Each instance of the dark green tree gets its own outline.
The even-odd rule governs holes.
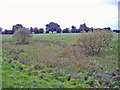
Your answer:
[[[60,25],[56,24],[58,23],[51,22],[48,24],[46,24],[46,31],[51,31],[53,33],[55,30],[56,32],[59,27],[60,29]]]
[[[38,29],[39,33],[44,33],[44,29],[43,28],[39,28],[41,29]]]
[[[56,32],[59,33],[61,33],[62,29],[61,31],[61,28],[57,28]]]
[[[86,23],[82,24],[81,24],[79,29],[84,30],[86,32],[90,31],[89,30],[89,27],[86,26]]]
[[[22,28],[24,27],[20,24],[15,24],[17,25],[13,25],[12,29],[13,33],[17,30],[21,28]]]
[[[46,33],[49,33],[49,28],[46,28]]]
[[[0,26],[0,35],[2,32],[2,28]]]
[[[6,29],[5,28],[4,34],[7,34],[8,30]]]
[[[69,28],[65,28],[67,29],[63,29],[62,33],[70,33],[70,32]]]
[[[76,27],[74,26],[70,27],[73,29],[76,29]]]
[[[76,33],[77,30],[75,26],[71,26],[72,30],[71,28],[71,33]]]
[[[39,33],[38,28],[36,26],[33,30],[34,33],[37,34]]]
[[[31,26],[30,28],[30,32],[32,33],[33,32],[33,28]]]

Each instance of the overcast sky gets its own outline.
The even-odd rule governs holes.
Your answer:
[[[117,29],[118,27],[118,1],[120,0],[0,0],[0,27],[2,27],[4,29],[12,29],[12,26],[16,24],[21,24],[25,27],[28,28],[32,27],[45,28],[45,25],[49,23],[50,22],[54,22],[59,24],[62,29],[67,28],[65,27],[71,28],[72,25],[77,26],[75,27],[79,28],[80,24],[87,23],[85,24],[89,27],[98,28],[110,27],[113,29]]]

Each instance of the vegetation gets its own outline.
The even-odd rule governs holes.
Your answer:
[[[3,35],[2,44],[2,61],[3,59],[2,66],[2,87],[5,88],[119,88],[120,78],[120,70],[118,66],[118,48],[120,47],[118,44],[118,34],[114,33],[114,37],[112,37],[111,43],[103,50],[99,53],[99,57],[94,55],[95,56],[92,56],[86,57],[81,50],[79,46],[77,46],[76,39],[79,35],[83,35],[78,33],[79,34],[47,34],[33,35],[33,38],[31,39],[31,43],[22,45],[15,45],[12,41],[12,36],[10,35]],[[72,56],[73,54],[73,57],[69,57]]]
[[[113,33],[109,31],[103,30],[100,31],[98,30],[95,31],[95,30],[92,32],[84,33],[79,36],[77,40],[78,45],[82,48],[80,49],[83,49],[85,53],[85,54],[90,55],[98,55],[98,57],[101,50],[102,49],[106,48],[106,46],[107,48],[110,43],[113,37]]]
[[[50,31],[49,32],[51,31],[53,33],[54,31],[58,31],[56,32],[61,33],[61,29],[59,25],[57,23],[51,22],[48,24],[46,24],[46,31]]]
[[[31,41],[35,41],[46,42],[57,43],[61,45],[64,43],[64,44],[68,44],[67,43],[75,45],[75,40],[78,35],[79,37],[79,33],[75,33],[74,35],[71,33],[67,34],[67,33],[60,34],[56,34],[52,33],[54,34],[34,34]],[[12,35],[2,35],[2,42],[12,42]]]
[[[73,47],[69,45],[69,46],[64,49],[63,51],[63,55],[66,57],[70,58],[71,57],[75,57],[76,56],[76,52],[74,48],[75,47]]]
[[[54,33],[78,33],[87,32],[85,33],[95,30],[104,30],[111,31],[111,28],[110,27],[106,28],[101,28],[93,29],[93,27],[90,28],[86,26],[86,23],[80,25],[80,26],[77,30],[76,26],[73,26],[72,24],[71,29],[67,28],[63,29],[60,28],[60,25],[56,24],[58,23],[51,22],[50,23],[45,25],[46,27],[46,28],[45,32],[43,28],[38,29],[37,27],[33,28],[34,27],[30,27],[30,29],[28,28],[31,33],[37,34],[48,33],[52,32],[52,33],[56,32]],[[2,34],[14,34],[16,30],[20,29],[21,28],[25,28],[20,24],[15,24],[17,25],[13,25],[12,30],[7,30],[6,28],[3,32],[2,30]],[[119,33],[118,29],[117,31],[113,30],[113,32]]]
[[[22,28],[24,27],[20,24],[15,24],[17,25],[13,25],[12,29],[12,33],[15,33],[15,31],[21,28]]]
[[[28,44],[32,36],[31,35],[30,31],[28,31],[28,30],[24,28],[22,28],[18,29],[16,32],[15,30],[15,34],[14,32],[12,39],[13,37],[13,41],[15,41],[17,45],[18,44]]]

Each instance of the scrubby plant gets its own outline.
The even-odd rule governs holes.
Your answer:
[[[83,49],[84,53],[84,54],[91,55],[98,55],[99,56],[101,49],[105,48],[106,47],[109,45],[113,37],[113,36],[112,32],[104,30],[94,30],[93,32],[83,33],[81,33],[79,37],[77,39],[77,45],[81,48]]]
[[[17,45],[18,44],[28,44],[32,36],[29,30],[25,28],[22,28],[18,29],[16,32],[15,30],[15,34],[14,32],[12,39],[13,37],[13,41],[15,41]]]
[[[76,56],[76,52],[74,48],[75,47],[73,47],[69,45],[69,46],[66,47],[63,51],[63,56],[70,58]]]

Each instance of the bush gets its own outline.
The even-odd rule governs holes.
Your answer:
[[[85,54],[90,55],[99,55],[99,54],[102,48],[103,49],[105,47],[107,47],[110,43],[112,39],[113,35],[112,32],[103,30],[99,31],[101,30],[94,30],[93,32],[83,33],[82,32],[78,38],[77,37],[77,42],[78,46],[82,48],[85,53]]]
[[[76,56],[76,52],[74,48],[71,46],[67,46],[63,51],[63,55],[66,57],[70,58]]]
[[[28,44],[32,36],[30,32],[31,31],[29,31],[25,28],[22,28],[18,29],[16,32],[15,30],[15,34],[14,32],[12,39],[13,37],[13,41],[15,41],[17,45],[18,44]]]

